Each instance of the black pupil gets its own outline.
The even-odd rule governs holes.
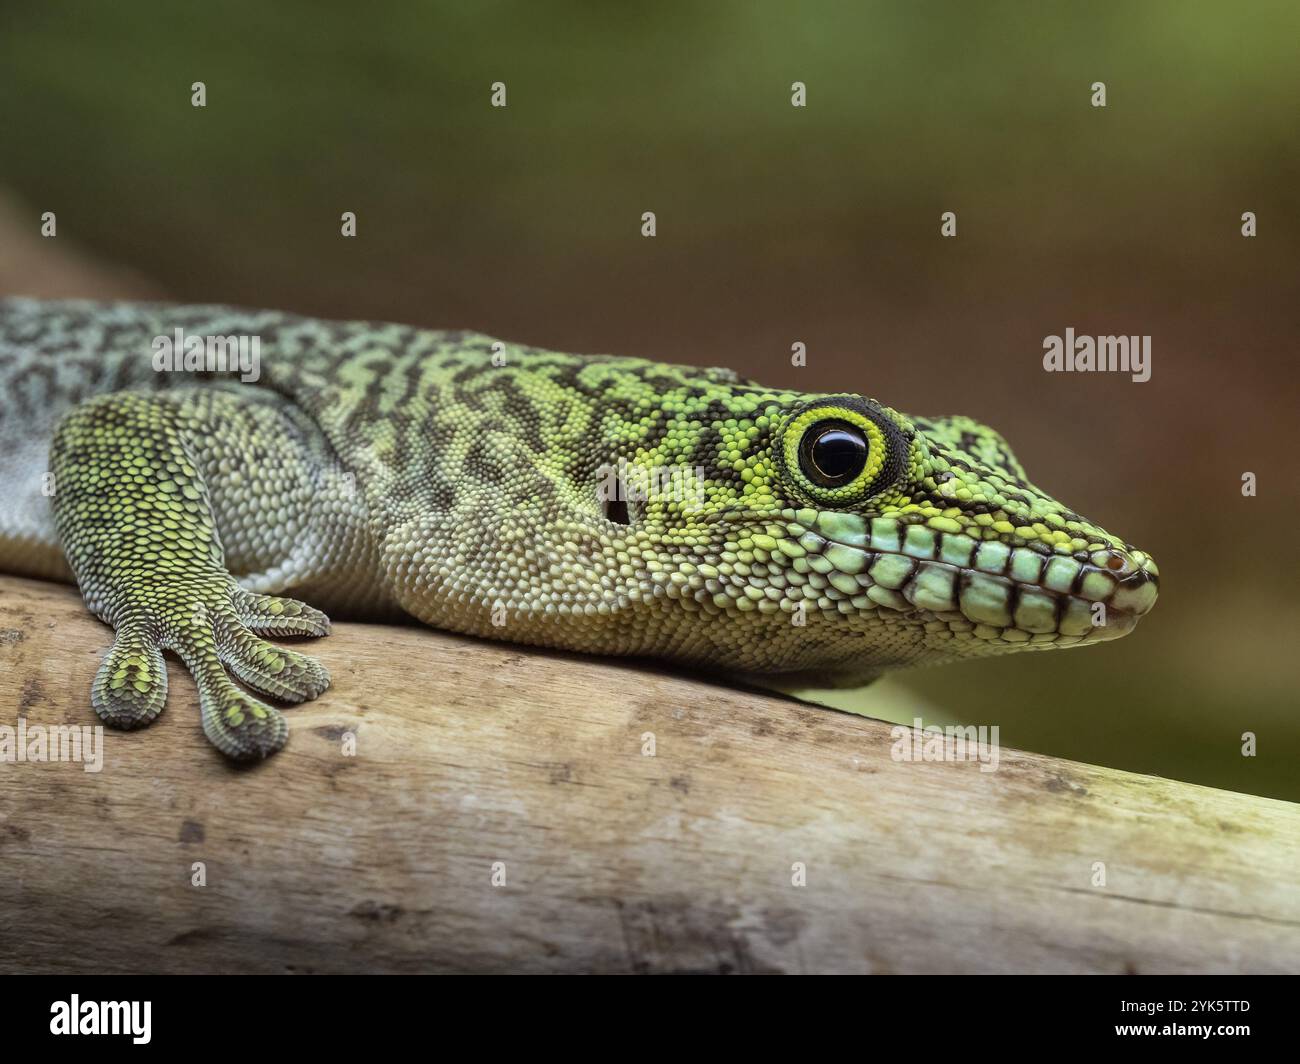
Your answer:
[[[854,479],[865,467],[868,455],[868,446],[863,434],[855,428],[844,426],[833,426],[812,430],[812,442],[807,452],[811,467],[805,470],[813,480],[823,486],[840,486]]]

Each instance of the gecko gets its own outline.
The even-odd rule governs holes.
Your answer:
[[[164,650],[174,653],[196,681],[202,730],[232,760],[260,760],[285,746],[288,726],[280,707],[318,697],[331,682],[320,662],[268,638],[326,636],[330,615],[363,620],[412,619],[451,632],[594,654],[650,657],[725,678],[814,678],[819,686],[864,684],[888,670],[1029,650],[1091,645],[1126,635],[1155,603],[1159,573],[1153,559],[1035,487],[1000,433],[966,416],[912,417],[859,393],[806,393],[747,381],[729,370],[553,352],[482,335],[228,307],[0,299],[0,571],[78,584],[87,609],[115,630],[89,691],[92,710],[108,725],[131,730],[154,721],[168,698]],[[226,356],[256,351],[256,367]]]

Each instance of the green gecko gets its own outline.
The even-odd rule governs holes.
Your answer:
[[[857,394],[807,394],[739,379],[732,373],[625,358],[560,354],[468,334],[219,307],[0,300],[0,570],[78,583],[88,608],[117,632],[91,687],[92,707],[107,724],[134,729],[155,719],[167,700],[166,649],[175,652],[197,681],[204,733],[228,757],[255,760],[282,748],[287,734],[283,713],[249,691],[289,704],[317,697],[330,683],[319,662],[263,637],[326,635],[329,613],[366,620],[407,616],[455,632],[599,654],[649,656],[729,676],[865,683],[885,670],[1015,651],[1096,643],[1126,634],[1156,600],[1157,570],[1151,558],[1035,488],[999,433],[967,417],[911,417]],[[242,338],[260,351],[260,372],[166,370],[166,339]]]

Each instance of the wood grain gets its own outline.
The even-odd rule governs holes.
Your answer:
[[[1295,971],[1300,965],[1300,806],[1006,750],[995,773],[971,763],[895,762],[889,725],[627,663],[551,654],[413,628],[341,625],[311,647],[331,669],[335,686],[315,703],[292,709],[290,747],[254,769],[231,768],[202,738],[190,678],[172,661],[169,708],[155,725],[136,733],[106,732],[102,772],[67,763],[0,763],[0,967],[7,971],[184,972],[478,971],[725,972],[1090,972]],[[73,588],[0,577],[0,724],[94,724],[87,691],[110,632],[85,613]],[[1106,863],[1106,887],[1092,886],[1094,861]],[[806,865],[807,886],[791,885],[794,863]],[[206,886],[191,885],[195,861],[206,866]],[[492,885],[493,862],[504,862],[506,885]],[[655,756],[643,756],[644,734],[654,733]],[[348,733],[356,736],[355,757],[342,753]]]

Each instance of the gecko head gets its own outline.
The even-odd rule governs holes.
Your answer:
[[[746,617],[739,672],[819,672],[829,680],[899,666],[1105,641],[1127,634],[1156,601],[1158,572],[1152,559],[1034,487],[999,433],[966,417],[911,418],[858,395],[810,396],[754,391],[733,393],[724,416],[709,419],[701,465],[703,492],[695,517],[678,505],[646,504],[640,519],[654,541],[652,577],[665,593],[703,614],[698,637],[707,644],[716,614]]]

